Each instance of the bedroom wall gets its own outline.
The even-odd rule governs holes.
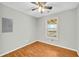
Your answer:
[[[77,38],[78,42],[77,40],[78,45],[77,43],[78,49],[79,52],[79,6],[78,4],[77,13]]]
[[[24,45],[28,45],[26,44],[30,43],[36,39],[36,19],[35,18],[28,15],[22,13],[16,10],[10,8],[3,5],[0,5],[0,24],[1,22],[1,18],[4,17],[12,19],[13,23],[13,32],[3,33],[0,32],[0,55],[15,49],[18,47],[20,47]],[[1,24],[0,26],[0,31],[1,29]]]
[[[77,42],[75,29],[76,27],[76,9],[74,9],[72,10],[64,11],[56,14],[52,14],[48,16],[43,17],[38,20],[39,24],[38,22],[38,28],[39,26],[38,30],[39,36],[38,34],[38,39],[40,39],[40,41],[48,42],[49,43],[54,44],[65,47],[72,49],[77,50]],[[50,39],[45,36],[45,33],[46,29],[45,31],[46,27],[45,23],[48,19],[55,18],[53,17],[58,17],[59,24],[58,27],[58,36],[59,34],[58,40]]]
[[[2,27],[1,22],[1,12],[2,14],[1,10],[2,12],[1,6],[0,4],[0,53],[2,49],[2,42],[1,35],[2,37],[1,30],[1,25]]]
[[[1,19],[0,19],[0,33],[1,33]],[[1,16],[1,5],[0,5],[0,16]],[[1,17],[0,17],[1,18]]]

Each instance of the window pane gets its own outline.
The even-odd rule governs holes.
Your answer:
[[[48,24],[48,29],[55,29],[57,25],[58,24]]]

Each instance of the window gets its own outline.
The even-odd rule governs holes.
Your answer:
[[[57,35],[58,31],[57,31],[58,19],[54,18],[55,19],[51,19],[47,20],[47,36],[53,38],[57,38]]]

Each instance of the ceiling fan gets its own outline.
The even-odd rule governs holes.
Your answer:
[[[47,6],[46,3],[48,2],[30,2],[33,4],[37,5],[37,7],[32,9],[32,11],[34,11],[38,9],[38,11],[42,13],[47,9],[48,10],[52,10],[53,7],[51,6]]]

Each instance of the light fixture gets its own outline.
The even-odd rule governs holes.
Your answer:
[[[39,6],[38,4],[38,11],[42,13],[46,10],[45,9],[44,6]]]
[[[42,11],[42,7],[38,7],[38,11],[41,12]]]
[[[42,13],[43,11],[44,13],[45,9],[41,7],[40,8],[39,6],[38,11]]]
[[[52,6],[47,6],[46,3],[48,2],[30,2],[33,4],[37,5],[37,7],[32,9],[32,11],[37,10],[38,10],[38,12],[42,13],[48,10],[48,11],[51,10],[52,10]]]

